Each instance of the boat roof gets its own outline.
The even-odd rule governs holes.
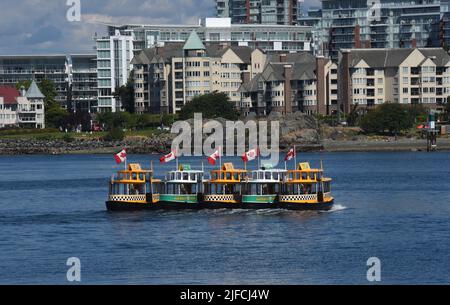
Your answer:
[[[226,163],[220,168],[222,169],[217,170],[213,170],[213,172],[226,172],[239,173],[248,172],[245,170],[239,169],[235,169],[233,163]]]
[[[121,170],[117,172],[122,173],[153,173],[153,170],[144,170],[142,169],[140,164],[129,164],[126,170]]]

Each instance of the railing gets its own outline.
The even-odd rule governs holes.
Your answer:
[[[317,201],[318,199],[318,198],[317,194],[307,194],[303,195],[281,195],[280,198],[280,202],[289,202],[308,201]]]
[[[146,195],[113,195],[109,196],[109,198],[110,201],[119,202],[133,202],[146,203]]]

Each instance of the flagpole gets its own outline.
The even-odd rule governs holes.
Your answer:
[[[220,170],[222,167],[222,146],[219,146],[219,158],[220,162],[219,160],[220,164]]]
[[[296,169],[298,165],[297,162],[297,152],[296,145],[294,145],[294,157],[295,163],[294,170]]]
[[[261,168],[261,164],[260,151],[259,147],[257,147],[258,161],[258,170],[262,169]]]

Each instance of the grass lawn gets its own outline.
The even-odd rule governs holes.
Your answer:
[[[57,131],[46,131],[34,132],[29,130],[21,132],[21,130],[15,130],[14,132],[8,131],[0,131],[0,139],[13,139],[24,140],[28,139],[45,140],[75,139],[94,139],[103,138],[108,132],[93,132],[92,134],[88,133],[77,133],[73,132],[65,133]],[[127,131],[125,136],[138,136],[149,137],[160,134],[161,132],[154,128],[149,128],[144,130],[134,131]]]

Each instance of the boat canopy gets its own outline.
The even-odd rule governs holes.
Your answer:
[[[264,168],[260,170],[251,171],[248,178],[247,182],[250,183],[282,183],[285,179],[287,172],[287,170],[277,169],[264,169]]]
[[[244,176],[247,174],[247,170],[235,169],[233,164],[231,163],[225,163],[220,170],[215,170],[211,171],[211,178],[208,182],[212,183],[223,184],[237,184],[244,180]]]
[[[169,183],[175,183],[184,184],[189,183],[194,184],[202,181],[203,180],[204,172],[199,170],[191,170],[191,166],[186,164],[184,165],[180,165],[179,170],[175,171],[168,172],[166,178],[166,182]]]
[[[139,164],[129,164],[126,170],[118,171],[116,176],[111,179],[111,184],[144,184],[147,182],[158,182],[158,180],[153,179],[153,170],[143,170]]]

